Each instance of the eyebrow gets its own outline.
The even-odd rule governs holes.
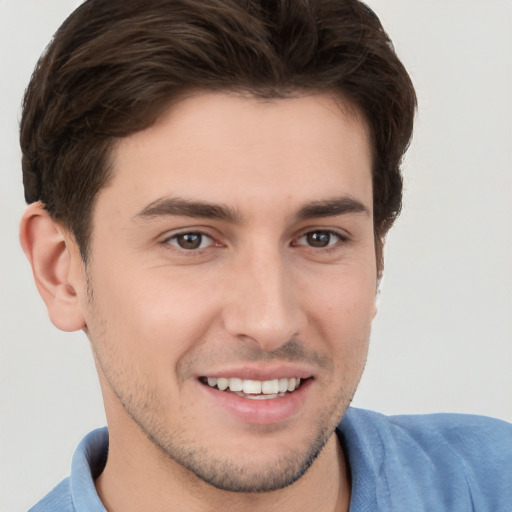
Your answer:
[[[165,216],[180,216],[220,220],[232,223],[242,223],[243,217],[238,210],[225,205],[170,197],[163,197],[152,202],[135,215],[133,219],[148,219]],[[369,215],[369,209],[361,202],[349,196],[343,196],[326,200],[314,201],[305,205],[298,211],[296,218],[301,221],[314,218],[327,217],[358,213]]]
[[[302,207],[299,211],[297,216],[299,220],[306,220],[319,217],[330,217],[347,214],[362,213],[368,216],[370,215],[369,209],[361,202],[349,196],[345,196],[326,200],[315,201]]]
[[[134,219],[146,219],[164,216],[181,216],[212,219],[226,221],[234,223],[240,223],[242,215],[236,209],[223,205],[199,201],[186,200],[179,198],[166,197],[158,199],[147,206],[137,214],[135,215]]]

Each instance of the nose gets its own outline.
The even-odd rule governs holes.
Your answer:
[[[243,339],[250,339],[259,345],[263,351],[272,352],[301,333],[306,323],[306,315],[301,307],[298,287],[294,280],[291,267],[276,248],[263,249],[261,246],[248,257],[240,258],[233,270],[232,277],[227,285],[229,298],[224,308],[223,315],[224,327],[233,336]]]

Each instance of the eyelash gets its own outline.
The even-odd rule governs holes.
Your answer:
[[[342,244],[348,242],[348,237],[336,231],[327,229],[313,229],[303,233],[292,241],[291,246],[293,247],[304,246],[314,249],[322,250],[327,252],[337,249]],[[172,245],[177,249],[189,254],[202,252],[203,250],[207,249],[213,245],[217,245],[213,237],[206,233],[201,231],[183,231],[185,232],[176,233],[161,242],[165,245]],[[324,246],[316,246],[305,243],[303,244],[299,243],[300,240],[316,234],[327,235],[329,236],[328,245]],[[187,248],[179,246],[178,238],[186,236],[198,236],[201,238],[199,247],[195,248]],[[204,241],[204,237],[208,239],[212,242],[205,247],[201,247]],[[333,243],[331,243],[333,238],[338,239]]]
[[[183,251],[187,253],[192,253],[201,251],[215,244],[215,240],[211,236],[204,232],[200,231],[183,231],[185,232],[176,233],[162,241],[164,245],[173,245],[177,249]],[[188,236],[197,236],[201,237],[201,242],[199,247],[195,248],[188,248],[180,247],[177,241],[179,237],[183,237]],[[205,237],[211,240],[211,243],[206,247],[200,247],[203,243]],[[171,243],[176,240],[176,244]]]
[[[348,237],[343,235],[337,231],[326,229],[318,229],[314,230],[310,230],[304,233],[297,239],[298,241],[309,236],[321,234],[322,235],[328,235],[329,239],[328,241],[328,245],[324,246],[316,246],[309,244],[300,244],[297,242],[292,243],[293,246],[304,245],[310,248],[317,249],[325,251],[329,251],[337,249],[339,245],[344,243],[348,241]],[[331,243],[333,238],[336,239],[334,243]]]

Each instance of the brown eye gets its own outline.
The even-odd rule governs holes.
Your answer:
[[[298,239],[297,245],[306,245],[310,247],[317,248],[325,248],[334,245],[342,240],[342,236],[334,231],[324,230],[310,231]]]
[[[169,239],[168,243],[178,247],[185,250],[196,250],[201,249],[207,247],[213,243],[211,238],[203,233],[197,232],[191,232],[187,233],[182,233],[175,235]]]
[[[324,247],[328,246],[331,240],[331,233],[323,231],[315,232],[306,234],[306,238],[308,245],[315,247]]]

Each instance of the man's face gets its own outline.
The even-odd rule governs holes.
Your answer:
[[[90,253],[82,289],[81,305],[100,374],[112,436],[138,432],[141,445],[150,438],[150,444],[209,483],[223,489],[251,491],[284,487],[299,477],[321,450],[350,403],[364,367],[371,324],[375,309],[376,271],[372,214],[371,151],[363,122],[354,114],[347,114],[332,98],[322,95],[264,101],[230,94],[200,94],[177,103],[154,127],[121,140],[113,153],[113,179],[99,194],[95,208]]]

